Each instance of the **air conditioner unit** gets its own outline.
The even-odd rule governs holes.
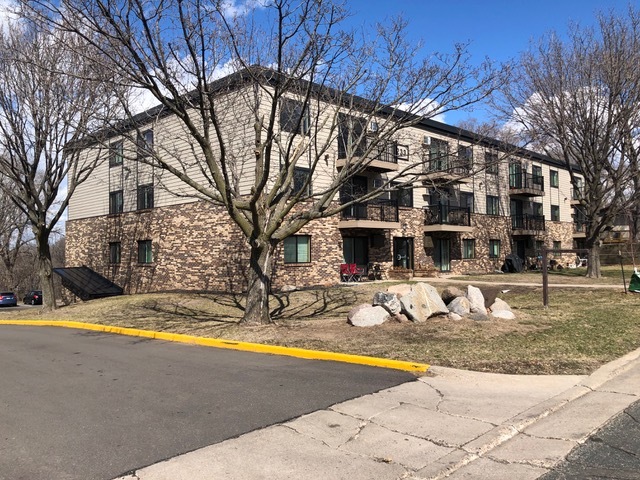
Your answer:
[[[424,136],[423,141],[423,145],[427,146],[431,144],[431,137],[429,136]]]

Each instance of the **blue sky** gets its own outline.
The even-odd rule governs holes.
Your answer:
[[[449,52],[456,43],[471,41],[469,49],[474,61],[481,62],[485,56],[495,61],[503,62],[515,57],[522,51],[527,49],[529,42],[552,30],[562,33],[566,31],[569,22],[573,21],[585,26],[595,24],[596,12],[613,10],[624,14],[629,4],[626,0],[537,0],[533,1],[481,0],[349,0],[348,4],[355,16],[351,19],[355,24],[379,21],[401,14],[409,20],[412,39],[424,41],[426,51]],[[445,121],[450,124],[469,117],[483,118],[486,114],[477,109],[473,112],[457,112],[447,114]],[[640,7],[639,2],[631,2],[636,8]]]

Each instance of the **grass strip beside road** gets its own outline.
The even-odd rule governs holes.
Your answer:
[[[640,347],[640,294],[623,294],[623,291],[558,288],[550,292],[550,308],[543,310],[541,288],[510,285],[507,293],[499,295],[511,305],[517,317],[514,321],[500,320],[481,322],[469,320],[456,321],[435,317],[422,324],[389,322],[373,328],[350,327],[346,322],[346,314],[353,306],[371,301],[375,292],[385,290],[390,283],[375,283],[300,291],[273,296],[271,302],[275,324],[263,326],[242,326],[238,324],[242,314],[243,298],[225,294],[164,293],[115,297],[71,305],[50,313],[42,311],[40,319],[86,321],[106,325],[278,346],[358,355],[500,373],[549,374],[589,374],[601,365]],[[33,318],[38,309],[26,308],[21,311],[0,311],[0,318]],[[434,284],[440,292],[446,284]]]

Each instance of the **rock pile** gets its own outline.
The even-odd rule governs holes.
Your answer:
[[[386,292],[377,292],[374,296],[372,304],[362,304],[355,307],[348,313],[348,322],[354,326],[367,327],[378,325],[391,320],[402,322],[411,321],[417,323],[422,323],[434,316],[447,316],[452,320],[460,320],[464,318],[479,321],[487,321],[493,318],[510,320],[515,318],[510,306],[504,301],[496,297],[497,291],[491,290],[484,294],[479,288],[469,285],[465,291],[454,287],[445,288],[441,296],[433,286],[421,282],[412,285],[406,284],[400,284],[389,287]]]

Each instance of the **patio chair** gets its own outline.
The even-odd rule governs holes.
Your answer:
[[[340,264],[340,278],[342,282],[348,282],[353,281],[353,275],[351,272],[351,264],[349,264],[343,263],[345,264]]]
[[[358,267],[357,264],[349,264],[352,280],[353,281],[361,281],[363,277],[364,279],[366,276],[366,268],[362,267]]]

